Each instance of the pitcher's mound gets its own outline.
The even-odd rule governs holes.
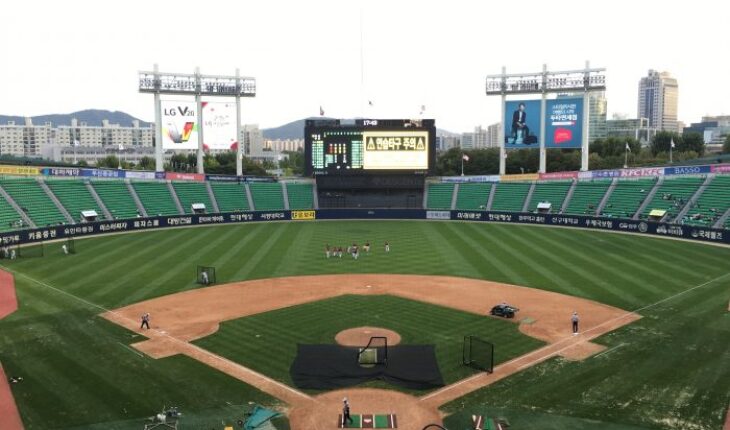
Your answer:
[[[341,331],[335,336],[335,340],[338,344],[346,346],[355,346],[362,347],[366,346],[372,337],[386,337],[387,339],[388,346],[392,346],[400,343],[401,339],[400,335],[396,332],[387,329],[374,327],[358,327]]]

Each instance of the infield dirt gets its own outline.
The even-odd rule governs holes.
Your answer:
[[[636,314],[593,301],[542,290],[480,280],[439,276],[392,275],[371,274],[359,275],[347,274],[276,278],[240,282],[188,291],[141,302],[105,313],[103,317],[149,338],[132,346],[151,357],[158,358],[181,354],[192,357],[276,397],[289,405],[289,416],[292,428],[333,429],[343,396],[351,399],[353,413],[396,413],[400,429],[421,429],[427,424],[441,421],[439,406],[552,357],[561,356],[574,360],[583,359],[603,350],[603,346],[590,342],[594,338],[641,318]],[[217,331],[221,322],[282,308],[325,299],[344,294],[387,294],[483,315],[496,303],[506,302],[520,307],[519,317],[514,320],[524,334],[546,341],[548,345],[497,366],[492,374],[480,373],[418,398],[395,391],[361,388],[333,391],[313,397],[190,343]],[[581,334],[572,336],[570,318],[574,310],[581,316]],[[151,330],[140,330],[140,316],[147,311],[152,315]]]

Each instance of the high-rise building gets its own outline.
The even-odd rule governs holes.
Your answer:
[[[487,128],[487,147],[492,148],[496,148],[500,146],[500,142],[503,140],[502,127],[501,121],[490,125]]]
[[[638,118],[649,118],[649,127],[674,132],[678,130],[678,84],[676,79],[672,77],[668,72],[658,72],[654,70],[649,70],[648,75],[640,79],[639,83],[638,106]]]
[[[599,139],[605,139],[607,136],[607,100],[605,96],[605,92],[601,91],[599,92],[593,92],[589,93],[589,108],[589,143]]]

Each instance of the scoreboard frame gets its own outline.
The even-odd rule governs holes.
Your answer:
[[[337,119],[307,119],[305,123],[304,149],[305,167],[304,172],[306,176],[339,175],[337,176],[402,174],[427,175],[433,170],[435,163],[435,150],[436,128],[434,119],[357,119],[353,121],[341,121]],[[362,133],[373,132],[388,132],[401,133],[405,131],[416,131],[427,134],[427,169],[335,169],[329,168],[315,169],[312,163],[312,135],[327,132],[339,132],[337,131]]]

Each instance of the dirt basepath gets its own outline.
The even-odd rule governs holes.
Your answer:
[[[0,429],[7,430],[21,430],[24,428],[9,384],[8,378],[0,363]],[[18,305],[15,288],[14,277],[10,273],[0,270],[0,319],[4,318],[17,310]]]
[[[102,314],[106,318],[150,339],[131,346],[154,358],[184,354],[205,363],[278,398],[291,405],[290,418],[293,428],[325,429],[334,427],[342,396],[352,399],[353,413],[397,413],[399,429],[419,429],[432,422],[440,423],[438,406],[555,356],[561,356],[571,359],[583,359],[605,348],[589,341],[637,319],[638,315],[593,301],[541,290],[486,281],[442,276],[348,274],[278,278],[241,282],[193,290],[141,302]],[[339,390],[312,397],[240,365],[189,343],[216,332],[221,322],[277,309],[325,299],[344,294],[376,295],[387,294],[484,315],[495,304],[505,301],[520,308],[519,316],[513,320],[524,334],[546,341],[548,345],[496,367],[494,374],[478,374],[419,398],[388,390],[356,389]],[[570,316],[576,310],[581,317],[581,335],[571,335]],[[152,330],[139,330],[140,315],[150,312]]]

